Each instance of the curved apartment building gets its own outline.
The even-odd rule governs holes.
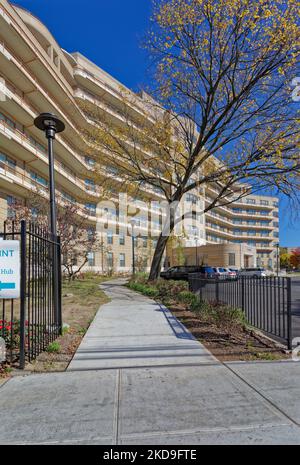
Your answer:
[[[85,215],[87,224],[99,231],[99,240],[103,246],[99,252],[90,255],[89,266],[98,271],[112,269],[125,272],[131,270],[132,252],[131,230],[128,220],[130,214],[134,215],[139,229],[139,238],[136,243],[138,257],[143,267],[149,266],[152,252],[161,227],[163,213],[158,205],[163,198],[159,192],[148,189],[142,199],[129,199],[130,212],[114,205],[118,197],[118,189],[112,192],[111,201],[105,204],[101,200],[101,186],[96,185],[93,177],[94,159],[87,156],[88,151],[80,131],[91,123],[81,109],[80,102],[89,102],[107,113],[112,123],[120,124],[122,120],[121,84],[79,53],[69,53],[62,49],[47,28],[31,13],[4,0],[0,0],[0,222],[13,215],[11,207],[17,198],[26,203],[30,192],[38,190],[39,195],[48,196],[48,164],[45,137],[33,124],[34,119],[40,112],[53,112],[66,123],[66,131],[57,136],[55,147],[55,169],[58,201],[63,200],[76,205],[79,214]],[[277,198],[252,195],[228,206],[218,207],[203,216],[203,207],[216,193],[217,186],[207,186],[200,191],[188,194],[185,199],[188,210],[193,213],[191,218],[185,225],[184,246],[191,247],[218,244],[233,245],[242,244],[256,250],[255,264],[269,268],[274,268],[279,231]],[[103,175],[114,178],[116,185],[122,182],[109,167],[104,167]],[[139,113],[139,104],[143,109],[143,94],[135,97],[136,107],[132,111]],[[151,209],[145,202],[145,195],[151,202]]]

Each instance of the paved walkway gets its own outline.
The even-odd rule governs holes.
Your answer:
[[[84,339],[67,373],[22,376],[13,378],[0,388],[0,443],[77,444],[281,444],[300,444],[300,363],[290,362],[233,363],[225,365],[218,362],[163,308],[151,300],[147,299],[120,286],[121,282],[113,281],[102,286],[113,301],[101,308],[93,324]]]
[[[102,307],[83,340],[69,368],[72,371],[82,370],[120,368],[136,368],[140,367],[190,365],[202,363],[215,363],[216,359],[200,344],[192,336],[165,307],[139,294],[131,292],[127,288],[122,286],[126,280],[103,283],[101,287],[112,301]]]

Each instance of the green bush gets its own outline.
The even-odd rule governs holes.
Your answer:
[[[163,300],[167,299],[171,299],[176,300],[176,296],[180,293],[186,291],[188,291],[188,283],[184,281],[180,281],[166,280],[160,279],[155,282],[155,286],[159,291],[159,297]]]
[[[181,291],[176,297],[178,301],[183,303],[189,306],[192,306],[197,304],[197,296],[193,293],[189,291]]]
[[[219,302],[214,302],[200,301],[197,295],[189,291],[187,282],[183,281],[176,281],[159,279],[149,283],[146,273],[139,273],[129,282],[128,287],[149,297],[163,301],[166,304],[171,305],[173,301],[185,304],[188,309],[198,314],[201,318],[206,320],[221,327],[227,328],[239,326],[246,326],[247,322],[244,313],[241,309],[228,306]]]
[[[246,318],[244,313],[241,309],[237,308],[233,308],[229,306],[225,305],[217,305],[212,308],[212,315],[215,323],[219,326],[225,327],[240,326],[245,326],[247,323]]]
[[[129,284],[130,289],[141,293],[149,297],[158,297],[158,290],[154,287],[148,286],[144,284],[136,282],[132,282],[132,280]]]
[[[181,281],[169,281],[160,279],[150,282],[147,279],[147,273],[138,273],[134,278],[129,281],[128,287],[135,291],[140,292],[147,296],[159,299],[163,301],[168,300],[174,300],[179,293],[184,292],[188,292],[188,283]]]
[[[196,298],[195,300],[191,305],[191,310],[197,313],[201,314],[202,317],[207,317],[210,315],[211,311],[211,306],[208,302],[199,300],[196,296]]]
[[[50,343],[47,348],[46,351],[49,353],[56,353],[60,352],[61,348],[60,344],[58,342],[54,341],[55,342]]]

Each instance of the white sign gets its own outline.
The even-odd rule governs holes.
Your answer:
[[[0,240],[0,299],[4,299],[19,298],[20,296],[20,245],[19,241]]]

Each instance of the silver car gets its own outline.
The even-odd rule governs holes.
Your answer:
[[[221,267],[213,267],[214,275],[215,278],[222,279],[226,279],[227,277],[227,270],[225,268]]]
[[[254,268],[245,268],[241,270],[240,269],[239,276],[246,276],[256,278],[265,277],[267,276],[266,272],[264,268],[256,267],[257,268],[252,267]]]
[[[225,268],[227,274],[227,278],[230,279],[237,279],[237,271],[233,269],[227,268]]]

